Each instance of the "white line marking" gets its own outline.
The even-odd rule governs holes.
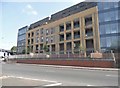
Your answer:
[[[116,75],[107,75],[105,76],[112,77],[119,77]]]
[[[89,84],[86,86],[95,86],[93,85],[89,85]]]
[[[50,82],[55,82],[56,84],[56,81],[46,80],[37,79],[29,78],[22,77],[10,76],[6,76],[9,77],[16,78],[29,80],[39,81]]]
[[[58,86],[63,84],[61,83],[54,83],[56,84],[52,84],[44,85],[45,86]]]
[[[0,78],[4,79],[2,78],[7,78],[11,77],[12,78],[16,78],[28,80],[38,81],[49,82],[53,83],[54,84],[43,85],[46,86],[58,86],[63,84],[61,83],[56,82],[58,81],[45,80],[38,79],[28,78],[22,77],[10,76],[4,76],[0,77]]]
[[[0,79],[4,79],[9,77],[8,76],[1,76]]]

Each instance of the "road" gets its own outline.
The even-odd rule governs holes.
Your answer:
[[[48,80],[52,82],[60,83],[57,85],[64,86],[118,86],[118,71],[109,71],[95,70],[81,69],[65,68],[61,68],[49,66],[38,65],[26,64],[3,64],[2,67],[2,74],[3,76],[7,76],[20,77],[33,79]]]

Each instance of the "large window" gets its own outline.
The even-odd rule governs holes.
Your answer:
[[[100,25],[100,34],[106,34],[105,27],[104,25]]]
[[[106,37],[104,37],[100,39],[100,44],[101,48],[104,47],[106,47],[107,46],[106,41]]]
[[[107,47],[110,47],[111,45],[111,37],[106,37],[107,43]]]
[[[19,35],[18,37],[18,41],[25,40],[26,39],[26,35],[24,33],[23,35]]]
[[[18,35],[20,35],[26,33],[26,29],[28,28],[23,28],[25,29],[19,29]]]

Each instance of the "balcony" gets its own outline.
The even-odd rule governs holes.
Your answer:
[[[86,27],[85,32],[86,37],[90,37],[93,36],[93,29],[91,28],[87,28]]]
[[[64,25],[60,25],[59,27],[59,31],[62,32],[64,31]]]
[[[34,39],[31,39],[31,44],[35,43],[34,42]]]
[[[79,20],[75,21],[74,22],[74,28],[76,28],[80,27]]]
[[[66,30],[71,30],[71,22],[67,22],[69,23],[66,23]]]
[[[87,50],[91,50],[94,49],[94,44],[93,39],[88,39],[90,40],[86,40],[86,48]]]
[[[62,44],[59,44],[59,47],[60,51],[64,51],[64,43],[60,43]]]
[[[80,38],[80,31],[76,31],[75,33],[74,31],[74,39]]]
[[[60,41],[64,41],[64,34],[60,34],[62,35],[59,35],[60,39]]]
[[[71,40],[71,33],[66,33],[66,40]]]
[[[67,50],[72,50],[72,43],[71,42],[67,42],[66,45]]]
[[[86,17],[85,20],[85,26],[91,25],[92,23],[92,16],[90,17]]]
[[[53,45],[50,47],[53,49],[51,49],[53,53],[55,50],[55,45]]]

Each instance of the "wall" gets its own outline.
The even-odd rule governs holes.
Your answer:
[[[89,67],[99,67],[106,68],[110,68],[114,67],[114,62],[112,61],[106,61],[102,60],[104,61],[100,60],[93,60],[95,61],[91,60],[17,60],[17,63],[21,63],[32,64],[38,64],[53,65],[61,65],[70,66],[74,66]]]

